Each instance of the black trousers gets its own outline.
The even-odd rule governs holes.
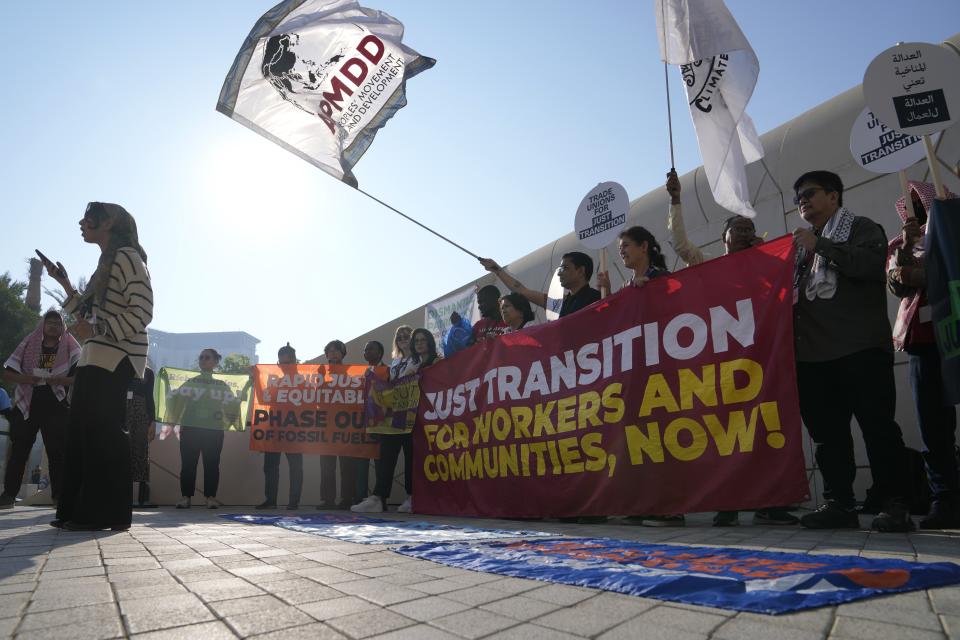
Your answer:
[[[10,416],[10,456],[4,479],[4,495],[14,497],[19,493],[28,460],[36,439],[37,433],[41,434],[48,458],[52,497],[57,501],[63,484],[64,461],[67,427],[69,420],[69,406],[64,402],[59,401],[48,386],[36,387],[33,392],[30,405],[29,418],[25,419],[18,408],[13,409]]]
[[[343,456],[339,456],[340,503],[347,506],[351,505],[355,502],[358,495],[358,477],[362,470],[368,469],[369,459],[365,458]]]
[[[404,461],[404,487],[408,496],[413,494],[412,478],[413,474],[413,455],[412,434],[405,434],[401,435],[380,435],[380,456],[377,461],[376,474],[376,486],[373,494],[386,500],[390,495],[396,466],[401,450],[403,451]]]
[[[948,404],[945,398],[940,355],[936,344],[912,348],[909,356],[910,378],[918,424],[925,450],[924,457],[930,487],[935,499],[948,500],[960,497],[960,481],[955,450],[957,419],[955,407]]]
[[[321,488],[320,486],[321,499],[325,506],[332,507],[336,505],[337,491],[337,456],[319,456],[319,460],[321,476]]]
[[[132,488],[129,435],[123,428],[125,417],[127,388],[134,375],[134,369],[125,357],[113,372],[94,366],[77,367],[75,376],[67,438],[64,479],[57,510],[57,519],[87,525],[106,527],[130,527],[132,515]]]
[[[801,416],[811,437],[816,444],[816,460],[824,480],[824,497],[829,500],[836,500],[848,506],[854,503],[853,485],[856,473],[851,418],[856,417],[862,433],[875,487],[883,500],[904,497],[906,488],[906,453],[899,425],[894,420],[896,396],[892,354],[880,349],[870,349],[827,362],[797,362],[797,372]]]
[[[278,495],[280,463],[282,454],[278,452],[264,452],[263,469],[265,481],[265,496],[267,502],[276,504]],[[297,453],[286,453],[290,476],[288,505],[299,505],[302,491],[303,479],[303,454]]]
[[[215,497],[217,494],[220,476],[220,461],[224,438],[224,432],[220,430],[185,426],[181,426],[180,439],[181,469],[180,475],[181,495],[185,497],[192,497],[196,490],[197,465],[202,454],[203,461],[204,481],[203,493],[205,497]]]

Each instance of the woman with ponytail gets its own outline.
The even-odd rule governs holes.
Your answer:
[[[80,226],[83,241],[100,246],[101,254],[96,270],[82,293],[75,290],[63,265],[44,259],[48,274],[61,285],[67,295],[63,309],[78,319],[70,328],[71,333],[83,344],[76,372],[67,441],[65,480],[53,526],[80,531],[108,529],[125,530],[131,525],[131,476],[129,435],[124,429],[127,390],[130,380],[144,376],[148,344],[146,329],[152,318],[153,299],[145,252],[139,243],[135,220],[124,208],[116,204],[93,202],[88,205]]]
[[[650,279],[669,274],[659,243],[650,231],[641,226],[633,226],[619,234],[619,254],[625,267],[633,271],[632,277],[624,283],[622,287],[643,287]],[[685,520],[684,515],[637,515],[628,517],[626,521],[649,526],[684,526]],[[610,290],[609,272],[599,272],[598,277],[598,286]]]
[[[625,267],[633,271],[632,277],[624,283],[624,287],[630,286],[641,287],[650,279],[663,275],[669,274],[660,245],[651,232],[641,226],[633,226],[622,232],[619,236],[619,254]],[[609,273],[604,271],[597,274],[598,287],[610,290]]]

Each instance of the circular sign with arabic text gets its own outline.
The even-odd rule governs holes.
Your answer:
[[[867,68],[863,83],[864,97],[869,108],[882,123],[897,131],[914,135],[925,135],[944,130],[960,119],[960,56],[943,47],[927,43],[906,43],[889,48],[877,56]]]

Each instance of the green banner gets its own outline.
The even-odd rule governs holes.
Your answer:
[[[154,394],[158,422],[175,425],[244,432],[248,419],[252,385],[249,376],[245,374],[226,374],[202,372],[172,368],[162,368],[157,376]]]

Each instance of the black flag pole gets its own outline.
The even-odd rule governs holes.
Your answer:
[[[669,90],[669,84],[668,63],[666,59],[668,57],[668,45],[666,35],[666,13],[665,0],[661,0],[661,19],[663,35],[664,59],[664,65],[665,87],[668,122],[668,128],[670,152],[671,164],[671,172],[675,172],[675,164],[674,145],[672,131],[672,121],[671,104]]]
[[[665,60],[664,65],[666,99],[668,122],[668,128],[670,152],[671,164],[671,172],[675,172],[675,166],[674,147],[672,131],[672,122],[671,105],[669,91],[668,68],[668,64]]]
[[[355,190],[387,208],[432,234],[452,245],[467,254],[479,260],[479,256],[471,252],[459,244],[413,218],[409,216],[392,206],[369,193],[355,186]]]

